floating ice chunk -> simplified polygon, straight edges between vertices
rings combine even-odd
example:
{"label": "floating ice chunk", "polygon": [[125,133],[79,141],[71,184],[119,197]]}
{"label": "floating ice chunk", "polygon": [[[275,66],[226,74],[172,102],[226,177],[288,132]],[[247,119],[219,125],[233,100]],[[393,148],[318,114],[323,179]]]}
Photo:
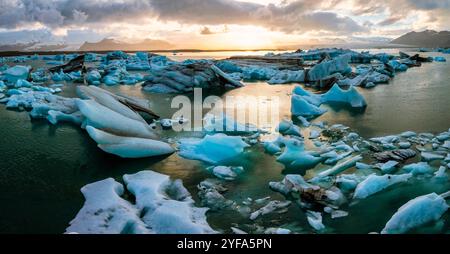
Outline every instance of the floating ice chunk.
{"label": "floating ice chunk", "polygon": [[365,163],[359,162],[356,163],[356,168],[359,169],[371,169],[372,167],[372,166]]}
{"label": "floating ice chunk", "polygon": [[437,170],[434,174],[434,178],[439,179],[448,179],[448,174],[446,173],[446,169],[447,170],[445,166],[441,166],[440,168],[439,166],[438,172]]}
{"label": "floating ice chunk", "polygon": [[401,133],[400,136],[406,138],[408,138],[413,137],[418,135],[414,132],[410,131],[408,131]]}
{"label": "floating ice chunk", "polygon": [[251,124],[243,124],[236,121],[234,119],[223,113],[218,114],[220,115],[215,115],[211,113],[207,113],[203,119],[204,125],[204,129],[208,132],[225,132],[246,133],[250,133],[258,131],[257,127]]}
{"label": "floating ice chunk", "polygon": [[339,161],[348,156],[352,154],[352,151],[351,151],[344,153],[339,154],[334,150],[331,151],[326,153],[324,153],[320,155],[321,157],[326,159],[324,162],[324,164],[330,165],[334,165],[335,164]]}
{"label": "floating ice chunk", "polygon": [[446,140],[442,146],[443,148],[450,149],[450,141],[447,140],[447,142]]}
{"label": "floating ice chunk", "polygon": [[292,191],[297,190],[301,192],[305,192],[309,190],[319,190],[320,188],[319,186],[313,185],[305,181],[303,177],[301,175],[289,174],[290,175],[286,175],[284,179],[280,182],[271,182],[269,183],[269,187],[275,191],[279,192],[284,195],[289,195]]}
{"label": "floating ice chunk", "polygon": [[289,120],[283,119],[279,124],[276,130],[282,134],[285,135],[290,135],[302,137],[301,131],[299,127],[293,124],[293,122]]}
{"label": "floating ice chunk", "polygon": [[353,107],[363,107],[367,106],[367,104],[364,97],[357,91],[355,87],[351,87],[347,90],[344,90],[340,88],[336,83],[329,91],[321,96],[322,102],[338,102],[347,103],[351,105]]}
{"label": "floating ice chunk", "polygon": [[223,161],[229,160],[238,156],[242,154],[245,148],[250,146],[244,142],[241,137],[237,136],[228,136],[224,134],[216,134],[214,135],[206,135],[202,140],[196,139],[184,139],[180,140],[179,152],[180,156],[187,158],[187,159],[200,160],[213,164],[217,164]]}
{"label": "floating ice chunk", "polygon": [[132,175],[125,175],[123,177],[128,189],[136,198],[136,207],[142,212],[141,217],[143,221],[149,226],[154,233],[161,234],[190,234],[215,233],[215,231],[208,225],[205,214],[208,209],[195,207],[194,202],[189,193],[184,187],[180,180],[175,181],[171,181],[167,175],[163,175],[152,171],[142,171]]}
{"label": "floating ice chunk", "polygon": [[66,233],[97,234],[141,233],[150,233],[146,226],[139,217],[139,211],[130,203],[120,197],[124,192],[124,186],[111,178],[107,179],[84,186],[81,191],[86,200],[83,206],[74,219],[70,222],[70,226],[66,229]]}
{"label": "floating ice chunk", "polygon": [[349,192],[355,190],[359,183],[365,179],[365,177],[356,175],[357,174],[343,174],[338,176],[337,175],[336,182],[341,190]]}
{"label": "floating ice chunk", "polygon": [[278,212],[285,212],[287,207],[291,204],[291,201],[280,201],[276,200],[274,201],[270,201],[267,205],[252,213],[251,212],[250,219],[252,220],[256,220],[259,216],[263,216],[274,212],[278,210]]}
{"label": "floating ice chunk", "polygon": [[96,85],[100,85],[101,78],[101,74],[96,70],[90,70],[86,75],[86,80],[88,83],[89,84]]}
{"label": "floating ice chunk", "polygon": [[322,222],[322,214],[319,212],[309,211],[308,210],[306,214],[307,216],[307,220],[311,227],[317,231],[321,231],[325,229],[325,227]]}
{"label": "floating ice chunk", "polygon": [[340,210],[333,210],[331,214],[331,218],[334,219],[340,218],[348,216],[348,212]]}
{"label": "floating ice chunk", "polygon": [[267,228],[264,232],[264,234],[290,234],[292,233],[291,230],[282,228]]}
{"label": "floating ice chunk", "polygon": [[391,173],[399,163],[400,162],[398,162],[394,160],[390,160],[384,163],[380,163],[378,166],[383,173]]}
{"label": "floating ice chunk", "polygon": [[424,161],[428,161],[441,160],[445,158],[445,156],[439,154],[428,152],[422,152],[421,155],[422,160]]}
{"label": "floating ice chunk", "polygon": [[356,165],[357,162],[363,159],[361,155],[357,155],[352,157],[351,157],[344,161],[338,164],[331,168],[321,172],[315,177],[314,178],[323,178],[329,176],[336,175]]}
{"label": "floating ice chunk", "polygon": [[319,131],[315,130],[311,130],[309,136],[310,139],[315,139],[319,137],[320,137],[321,133]]}
{"label": "floating ice chunk", "polygon": [[401,207],[398,210],[391,218],[387,223],[381,233],[384,234],[400,234],[408,232],[410,230],[431,222],[436,221],[447,211],[449,207],[446,202],[445,197],[442,196],[435,193],[431,193],[431,194],[420,196],[416,198],[409,201]]}
{"label": "floating ice chunk", "polygon": [[248,234],[248,233],[240,229],[235,227],[232,227],[230,228],[234,234]]}
{"label": "floating ice chunk", "polygon": [[19,88],[26,87],[30,88],[33,87],[33,84],[30,82],[26,80],[22,79],[18,79],[15,84],[15,88]]}
{"label": "floating ice chunk", "polygon": [[294,71],[288,70],[284,70],[276,73],[268,82],[270,84],[278,84],[297,83],[304,82],[305,80],[305,72],[302,70]]}
{"label": "floating ice chunk", "polygon": [[9,68],[5,71],[3,73],[4,78],[7,82],[11,84],[15,84],[19,79],[26,80],[28,77],[31,67],[30,66],[26,66],[16,65],[16,66]]}
{"label": "floating ice chunk", "polygon": [[309,127],[311,125],[307,119],[301,116],[298,116],[297,118],[301,123],[301,125],[305,127]]}
{"label": "floating ice chunk", "polygon": [[92,139],[94,139],[97,143],[99,148],[108,153],[116,155],[123,158],[140,158],[164,155],[173,153],[175,150],[168,144],[161,141],[149,139],[142,138],[128,137],[118,136],[96,129],[91,126],[87,126],[86,129]]}
{"label": "floating ice chunk", "polygon": [[433,172],[433,168],[426,162],[418,162],[420,163],[415,163],[404,166],[403,169],[405,171],[414,174],[412,175],[426,174],[430,174]]}
{"label": "floating ice chunk", "polygon": [[281,152],[282,151],[281,146],[284,146],[284,139],[282,136],[278,136],[277,138],[272,141],[268,141],[264,142],[264,147],[266,152],[270,154],[276,154]]}
{"label": "floating ice chunk", "polygon": [[300,96],[309,103],[315,105],[315,106],[319,106],[322,104],[321,97],[320,95],[314,94],[310,92],[305,90],[300,86],[296,86],[293,90],[292,93]]}
{"label": "floating ice chunk", "polygon": [[411,143],[409,142],[399,142],[399,144],[398,144],[401,149],[407,149],[411,147]]}
{"label": "floating ice chunk", "polygon": [[219,166],[214,166],[206,168],[213,173],[216,177],[229,181],[235,180],[239,174],[241,174],[244,170],[244,168],[242,167],[237,167]]}
{"label": "floating ice chunk", "polygon": [[399,140],[398,136],[394,135],[388,135],[390,136],[381,137],[371,138],[370,141],[377,143],[379,143],[384,144],[397,142]]}
{"label": "floating ice chunk", "polygon": [[1,79],[0,82],[0,92],[4,92],[7,88],[7,87],[3,81]]}
{"label": "floating ice chunk", "polygon": [[136,120],[127,117],[119,113],[108,108],[93,100],[83,100],[77,99],[76,104],[83,115],[86,119],[87,126],[88,124],[95,128],[102,130],[106,130],[117,135],[124,136],[146,138],[152,139],[156,139],[158,137],[156,135],[146,123]]}
{"label": "floating ice chunk", "polygon": [[314,118],[323,114],[328,111],[307,102],[304,98],[304,97],[297,95],[294,94],[291,99],[291,113],[296,116],[302,116],[308,118]]}
{"label": "floating ice chunk", "polygon": [[446,58],[445,57],[437,56],[434,58],[434,61],[439,62],[446,62]]}
{"label": "floating ice chunk", "polygon": [[235,202],[232,201],[225,198],[221,193],[225,192],[227,190],[222,185],[211,179],[207,179],[199,183],[197,187],[199,190],[198,195],[201,200],[202,205],[207,207],[214,211],[222,210],[228,208],[235,208]]}
{"label": "floating ice chunk", "polygon": [[131,109],[120,102],[107,91],[95,86],[78,86],[76,89],[77,95],[84,99],[90,99],[94,100],[98,103],[105,107],[114,111],[128,118],[145,123],[145,120],[137,113]]}
{"label": "floating ice chunk", "polygon": [[304,145],[301,141],[294,139],[288,139],[284,141],[284,145],[285,143],[286,148],[282,154],[276,160],[288,166],[295,167],[301,169],[308,169],[313,168],[322,161],[322,158],[314,156],[313,154],[307,151],[304,151]]}
{"label": "floating ice chunk", "polygon": [[243,76],[245,80],[269,80],[273,77],[278,73],[278,70],[271,68],[256,66],[248,66],[243,68]]}
{"label": "floating ice chunk", "polygon": [[408,181],[412,176],[412,174],[392,175],[387,175],[379,176],[372,174],[359,184],[358,185],[353,196],[354,199],[362,199],[366,198],[391,186],[395,184]]}
{"label": "floating ice chunk", "polygon": [[74,113],[68,114],[58,111],[52,110],[50,110],[46,113],[48,114],[47,119],[51,124],[55,125],[59,122],[69,122],[73,123],[77,125],[81,125],[82,121],[82,116],[80,112],[76,112]]}
{"label": "floating ice chunk", "polygon": [[307,75],[309,81],[317,81],[322,79],[334,73],[346,73],[351,72],[351,68],[348,64],[351,58],[351,54],[347,54],[340,56],[335,58],[335,59],[327,61],[324,61],[316,65],[310,69]]}

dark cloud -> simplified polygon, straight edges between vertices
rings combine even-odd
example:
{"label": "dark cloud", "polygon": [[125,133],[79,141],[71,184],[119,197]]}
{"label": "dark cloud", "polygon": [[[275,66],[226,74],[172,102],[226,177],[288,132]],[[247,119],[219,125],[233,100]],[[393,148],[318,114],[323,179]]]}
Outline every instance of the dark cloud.
{"label": "dark cloud", "polygon": [[404,18],[400,16],[394,17],[396,16],[392,16],[378,23],[377,24],[377,25],[382,26],[386,26],[391,25],[398,22],[399,21],[403,19]]}
{"label": "dark cloud", "polygon": [[211,31],[208,27],[203,27],[203,28],[200,33],[202,35],[208,35],[215,34],[215,33]]}
{"label": "dark cloud", "polygon": [[[266,5],[232,0],[118,0],[103,1],[95,0],[88,1],[83,0],[0,0],[0,27],[7,28],[14,28],[34,22],[38,22],[50,27],[77,25],[82,25],[99,22],[122,21],[132,21],[144,17],[154,17],[162,21],[174,21],[187,24],[214,25],[225,24],[254,25],[267,27],[273,30],[288,32],[303,32],[313,30],[323,30],[344,33],[350,33],[364,31],[365,27],[360,25],[350,18],[339,16],[332,12],[317,11],[319,6],[323,3],[329,3],[329,1],[321,0],[308,0],[286,1],[279,5],[270,4]],[[341,0],[333,0],[334,5]]]}

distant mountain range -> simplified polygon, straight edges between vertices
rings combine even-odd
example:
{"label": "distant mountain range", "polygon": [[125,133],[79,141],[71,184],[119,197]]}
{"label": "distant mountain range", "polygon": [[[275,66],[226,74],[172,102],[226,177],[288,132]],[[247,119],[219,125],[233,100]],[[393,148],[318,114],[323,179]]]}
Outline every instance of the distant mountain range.
{"label": "distant mountain range", "polygon": [[432,30],[426,30],[422,32],[410,32],[398,38],[391,41],[391,44],[396,44],[409,45],[423,47],[450,47],[450,31],[443,31],[439,32]]}
{"label": "distant mountain range", "polygon": [[99,42],[93,43],[85,42],[78,50],[85,51],[106,51],[117,50],[132,51],[136,51],[143,50],[141,51],[150,50],[164,50],[173,49],[174,45],[173,45],[166,41],[160,40],[155,40],[147,39],[141,42],[135,43],[130,43],[122,42],[112,39],[104,39]]}

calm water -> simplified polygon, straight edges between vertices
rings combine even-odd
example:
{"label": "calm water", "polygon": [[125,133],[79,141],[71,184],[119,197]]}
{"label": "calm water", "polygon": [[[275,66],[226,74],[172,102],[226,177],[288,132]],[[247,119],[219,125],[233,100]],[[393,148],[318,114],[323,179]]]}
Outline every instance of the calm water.
{"label": "calm water", "polygon": [[[109,177],[121,180],[122,175],[150,169],[181,179],[196,200],[196,185],[201,181],[212,176],[205,170],[205,165],[201,162],[182,159],[176,154],[166,158],[131,160],[122,160],[101,151],[85,132],[69,124],[51,126],[45,121],[30,121],[28,113],[5,110],[4,105],[0,105],[0,129],[2,133],[0,143],[0,233],[62,233],[82,206],[84,200],[79,190],[84,185]],[[399,74],[387,85],[381,85],[369,90],[361,90],[369,104],[365,112],[355,112],[347,108],[326,106],[330,112],[317,119],[347,125],[365,137],[393,134],[408,130],[423,132],[440,132],[450,128],[450,63],[428,63]],[[324,223],[333,233],[365,233],[381,230],[385,223],[401,205],[411,198],[434,191],[441,192],[450,188],[449,184],[436,184],[430,181],[412,181],[393,190],[383,192],[350,207],[342,207],[351,214],[344,218],[332,220],[325,216]],[[224,196],[239,202],[249,197],[254,199],[270,196],[275,199],[283,197],[268,188],[268,182],[282,180],[284,167],[275,161],[275,157],[265,154],[261,148],[256,146],[230,164],[245,166],[246,171],[242,177],[226,185],[229,190]],[[271,86],[264,83],[248,83],[245,87],[217,95],[250,95],[281,96],[280,117],[290,117],[290,93],[294,85],[283,85]],[[310,232],[303,211],[293,204],[287,214],[269,216],[259,223],[264,226],[282,226],[290,228],[297,232]],[[177,109],[170,109],[170,96],[154,95],[142,92],[138,86],[119,86],[106,89],[148,99],[152,102],[151,108],[163,117],[170,117]],[[209,212],[208,220],[213,228],[227,232],[232,224],[252,224],[249,220],[241,217],[234,212]],[[234,54],[227,52],[213,55],[176,55],[177,59],[201,57],[222,58]],[[446,232],[449,224],[442,224],[443,228],[426,228],[418,232]],[[73,85],[67,84],[62,95],[75,97]],[[172,132],[165,132],[166,136],[188,136],[192,133],[176,134]],[[448,212],[444,219],[448,222]]]}

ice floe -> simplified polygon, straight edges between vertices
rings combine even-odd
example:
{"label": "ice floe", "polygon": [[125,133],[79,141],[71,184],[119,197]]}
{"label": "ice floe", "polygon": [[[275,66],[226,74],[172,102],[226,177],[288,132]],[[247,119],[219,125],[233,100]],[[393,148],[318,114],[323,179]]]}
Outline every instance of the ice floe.
{"label": "ice floe", "polygon": [[392,175],[386,175],[380,176],[373,174],[357,185],[355,192],[353,196],[354,199],[362,199],[366,198],[391,186],[395,184],[408,181],[412,176],[412,174]]}
{"label": "ice floe", "polygon": [[230,160],[242,154],[245,148],[249,147],[249,145],[243,141],[241,137],[237,136],[228,136],[224,134],[218,133],[220,134],[207,135],[202,139],[190,138],[192,139],[181,139],[179,147],[180,150],[179,155],[188,159],[204,161],[211,164],[217,164],[225,161]]}
{"label": "ice floe", "polygon": [[427,223],[436,221],[447,211],[449,207],[447,204],[445,198],[449,195],[439,195],[435,193],[431,193],[431,194],[420,196],[411,200],[398,209],[398,210],[387,223],[381,233],[386,234],[399,234],[406,233],[411,230]]}
{"label": "ice floe", "polygon": [[207,223],[205,214],[208,209],[195,207],[191,196],[179,180],[171,181],[168,176],[151,171],[142,171],[132,175],[124,175],[124,181],[128,190],[135,196],[136,204],[133,204],[122,197],[125,190],[123,185],[110,178],[84,186],[81,190],[86,200],[82,208],[71,222],[70,226],[66,229],[66,233],[92,234],[96,233],[117,234],[129,233],[140,234],[145,233],[168,234],[191,234],[216,233]]}

